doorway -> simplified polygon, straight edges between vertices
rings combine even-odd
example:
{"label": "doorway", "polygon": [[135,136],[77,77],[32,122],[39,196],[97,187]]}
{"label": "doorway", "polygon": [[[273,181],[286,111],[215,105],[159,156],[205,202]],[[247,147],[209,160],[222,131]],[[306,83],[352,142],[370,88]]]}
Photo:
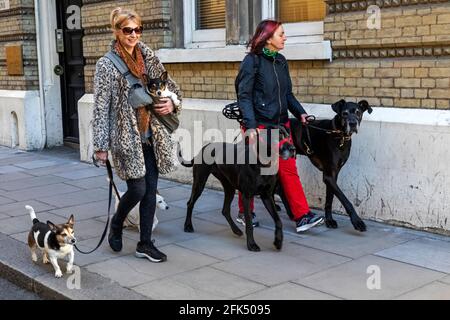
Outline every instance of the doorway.
{"label": "doorway", "polygon": [[57,16],[57,25],[61,40],[58,48],[60,69],[61,87],[61,95],[64,142],[70,144],[79,144],[78,111],[78,100],[85,94],[84,72],[85,60],[83,54],[83,46],[82,42],[83,34],[83,30],[81,24],[81,14],[82,0],[56,0]]}

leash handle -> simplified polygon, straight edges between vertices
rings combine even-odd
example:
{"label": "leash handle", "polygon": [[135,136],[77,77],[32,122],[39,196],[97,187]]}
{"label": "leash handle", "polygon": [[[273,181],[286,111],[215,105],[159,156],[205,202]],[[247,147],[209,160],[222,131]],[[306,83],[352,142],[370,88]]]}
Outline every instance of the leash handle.
{"label": "leash handle", "polygon": [[[109,189],[109,198],[108,205],[107,220],[104,231],[98,244],[95,248],[90,251],[85,252],[85,251],[80,250],[75,244],[74,246],[77,251],[82,254],[88,254],[92,253],[98,249],[105,239],[109,224],[110,220],[110,213],[112,198],[112,188],[113,190],[113,187],[118,195],[118,191],[116,186],[113,180],[112,168],[110,163],[109,160],[106,160],[106,166],[108,174],[110,180]],[[98,165],[94,163],[97,167]]]}

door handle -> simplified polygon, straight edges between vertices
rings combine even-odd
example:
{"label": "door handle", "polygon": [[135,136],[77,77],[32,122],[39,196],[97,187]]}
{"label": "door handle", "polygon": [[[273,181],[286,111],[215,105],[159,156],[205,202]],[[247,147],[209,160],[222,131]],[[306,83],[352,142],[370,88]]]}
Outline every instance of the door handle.
{"label": "door handle", "polygon": [[55,69],[53,70],[56,75],[60,76],[64,74],[64,70],[63,66],[59,65],[57,65],[53,68]]}

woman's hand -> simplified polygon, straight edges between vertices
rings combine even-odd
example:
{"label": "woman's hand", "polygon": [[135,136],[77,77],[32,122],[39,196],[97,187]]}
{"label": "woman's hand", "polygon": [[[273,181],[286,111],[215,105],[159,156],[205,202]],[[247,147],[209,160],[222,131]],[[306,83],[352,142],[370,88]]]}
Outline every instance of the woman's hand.
{"label": "woman's hand", "polygon": [[155,112],[160,115],[165,115],[169,114],[174,111],[174,106],[172,100],[169,98],[161,98],[159,104],[155,104],[154,107]]}
{"label": "woman's hand", "polygon": [[107,159],[108,159],[108,152],[106,151],[97,151],[96,153],[95,151],[95,156],[96,160],[100,162],[103,166],[105,164]]}
{"label": "woman's hand", "polygon": [[302,114],[301,115],[301,119],[300,119],[303,124],[306,124],[307,123],[307,119],[306,119],[308,116],[308,114],[306,113]]}

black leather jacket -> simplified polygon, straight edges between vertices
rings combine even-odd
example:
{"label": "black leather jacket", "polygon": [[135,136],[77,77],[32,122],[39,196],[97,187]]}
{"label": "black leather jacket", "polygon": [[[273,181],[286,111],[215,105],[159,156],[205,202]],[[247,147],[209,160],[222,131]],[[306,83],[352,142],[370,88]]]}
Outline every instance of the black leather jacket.
{"label": "black leather jacket", "polygon": [[244,118],[244,125],[246,129],[255,128],[259,125],[272,126],[278,126],[288,121],[288,109],[296,118],[300,119],[302,114],[306,112],[299,102],[292,93],[292,85],[287,60],[283,55],[278,53],[275,59],[268,57],[263,54],[258,55],[259,67],[255,68],[256,57],[252,54],[248,54],[241,63],[239,75],[237,80],[238,98],[238,103]]}

